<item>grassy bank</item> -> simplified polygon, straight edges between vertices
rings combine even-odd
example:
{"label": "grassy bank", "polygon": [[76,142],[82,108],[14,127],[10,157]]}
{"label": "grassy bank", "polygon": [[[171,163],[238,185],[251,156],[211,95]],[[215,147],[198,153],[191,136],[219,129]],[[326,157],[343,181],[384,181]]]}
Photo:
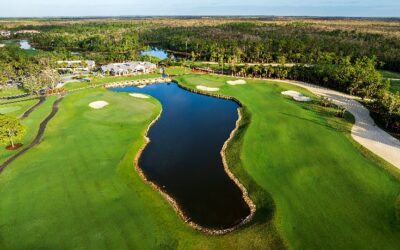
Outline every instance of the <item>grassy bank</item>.
{"label": "grassy bank", "polygon": [[[383,163],[360,149],[349,137],[350,117],[346,120],[335,118],[332,112],[312,104],[301,104],[282,96],[280,92],[286,89],[303,90],[289,85],[264,81],[247,81],[251,84],[240,86],[230,86],[224,83],[230,78],[204,75],[178,77],[177,80],[185,86],[194,87],[198,84],[221,88],[220,93],[238,98],[245,106],[247,113],[251,115],[251,120],[242,138],[238,137],[243,142],[241,150],[236,149],[247,173],[263,191],[269,193],[276,206],[274,223],[290,246],[296,249],[395,249],[400,243],[400,226],[396,216],[395,200],[400,191],[400,181],[387,171]],[[248,190],[259,206],[260,191],[251,184]],[[246,178],[241,177],[240,170],[234,173],[247,184]],[[264,197],[261,201],[269,201]]]}
{"label": "grassy bank", "polygon": [[[0,176],[0,249],[51,249],[56,248],[79,249],[279,249],[284,247],[281,236],[286,240],[289,246],[299,249],[395,249],[400,243],[400,221],[396,222],[395,200],[400,190],[399,181],[381,167],[379,162],[362,152],[349,138],[350,121],[334,118],[332,111],[310,104],[300,104],[280,95],[282,89],[300,89],[285,84],[251,80],[248,85],[232,86],[225,84],[226,77],[199,75],[176,77],[182,85],[193,88],[197,84],[221,88],[221,94],[237,97],[244,105],[243,118],[236,136],[230,145],[227,154],[228,162],[233,172],[248,189],[258,208],[254,221],[235,232],[222,236],[208,236],[193,230],[184,223],[160,194],[145,183],[134,170],[133,159],[144,141],[143,136],[148,125],[159,113],[162,106],[155,100],[134,98],[125,93],[117,93],[102,89],[90,89],[68,94],[61,103],[59,111],[48,126],[41,143],[11,164]],[[108,101],[111,105],[99,110],[88,108],[89,103],[98,100]]]}

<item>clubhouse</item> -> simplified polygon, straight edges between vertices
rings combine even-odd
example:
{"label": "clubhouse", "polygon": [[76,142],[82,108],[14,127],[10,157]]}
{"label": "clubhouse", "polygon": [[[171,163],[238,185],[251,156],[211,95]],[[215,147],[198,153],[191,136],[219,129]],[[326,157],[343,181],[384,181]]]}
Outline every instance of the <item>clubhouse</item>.
{"label": "clubhouse", "polygon": [[101,70],[102,74],[112,75],[116,76],[133,75],[152,72],[158,67],[154,64],[149,62],[137,62],[131,61],[133,62],[115,63],[101,66]]}

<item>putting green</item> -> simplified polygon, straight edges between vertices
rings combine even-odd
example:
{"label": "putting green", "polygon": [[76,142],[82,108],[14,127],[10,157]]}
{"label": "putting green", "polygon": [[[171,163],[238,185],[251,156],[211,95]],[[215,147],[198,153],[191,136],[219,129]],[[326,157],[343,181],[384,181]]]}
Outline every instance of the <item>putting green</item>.
{"label": "putting green", "polygon": [[[184,223],[160,194],[143,182],[133,168],[133,159],[144,141],[143,136],[148,125],[160,112],[161,105],[152,98],[147,99],[133,98],[125,93],[117,93],[101,89],[90,89],[70,94],[60,103],[60,110],[49,124],[41,143],[11,164],[0,176],[0,249],[60,248],[123,249],[266,249],[279,249],[284,247],[281,237],[293,248],[308,249],[366,249],[370,248],[394,249],[400,245],[399,225],[395,217],[395,200],[400,190],[399,181],[382,168],[382,164],[361,151],[358,146],[349,139],[348,130],[351,124],[333,116],[331,111],[309,104],[298,103],[281,95],[281,91],[289,89],[307,93],[303,90],[288,85],[261,81],[248,81],[247,85],[228,86],[226,77],[192,75],[176,78],[185,86],[193,88],[199,84],[211,87],[219,87],[222,93],[238,98],[246,107],[242,126],[229,148],[228,161],[233,172],[248,189],[258,209],[253,222],[237,231],[223,236],[208,236],[193,230]],[[104,100],[111,104],[107,108],[95,110],[87,106],[95,100]]]}

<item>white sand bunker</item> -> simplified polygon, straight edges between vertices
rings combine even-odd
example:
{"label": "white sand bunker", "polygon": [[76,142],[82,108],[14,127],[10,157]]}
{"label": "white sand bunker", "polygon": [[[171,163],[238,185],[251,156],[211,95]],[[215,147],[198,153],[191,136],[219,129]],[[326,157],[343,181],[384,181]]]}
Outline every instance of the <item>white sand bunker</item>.
{"label": "white sand bunker", "polygon": [[149,98],[149,96],[143,94],[137,93],[130,93],[129,95],[133,97],[145,99]]}
{"label": "white sand bunker", "polygon": [[94,109],[99,109],[103,108],[108,105],[110,104],[104,101],[96,101],[91,103],[90,102],[89,106]]}
{"label": "white sand bunker", "polygon": [[232,81],[228,81],[226,82],[230,85],[241,85],[246,84],[246,81],[244,80],[236,80]]}
{"label": "white sand bunker", "polygon": [[303,95],[303,94],[296,91],[290,90],[286,91],[281,92],[282,95],[283,93],[283,95],[292,97],[294,100],[302,102],[307,102],[311,101],[311,98],[308,97]]}
{"label": "white sand bunker", "polygon": [[220,88],[208,87],[200,85],[197,85],[196,88],[200,90],[207,91],[218,91],[219,89]]}

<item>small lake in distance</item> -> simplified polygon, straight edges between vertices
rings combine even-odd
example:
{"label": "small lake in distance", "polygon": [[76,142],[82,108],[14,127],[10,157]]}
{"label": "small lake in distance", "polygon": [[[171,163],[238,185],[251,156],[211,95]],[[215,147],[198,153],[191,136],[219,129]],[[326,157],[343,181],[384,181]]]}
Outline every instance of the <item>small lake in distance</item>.
{"label": "small lake in distance", "polygon": [[152,56],[159,58],[160,60],[164,60],[164,59],[168,58],[169,54],[165,50],[158,48],[151,48],[153,49],[147,51],[143,51],[142,50],[141,55],[145,55]]}

